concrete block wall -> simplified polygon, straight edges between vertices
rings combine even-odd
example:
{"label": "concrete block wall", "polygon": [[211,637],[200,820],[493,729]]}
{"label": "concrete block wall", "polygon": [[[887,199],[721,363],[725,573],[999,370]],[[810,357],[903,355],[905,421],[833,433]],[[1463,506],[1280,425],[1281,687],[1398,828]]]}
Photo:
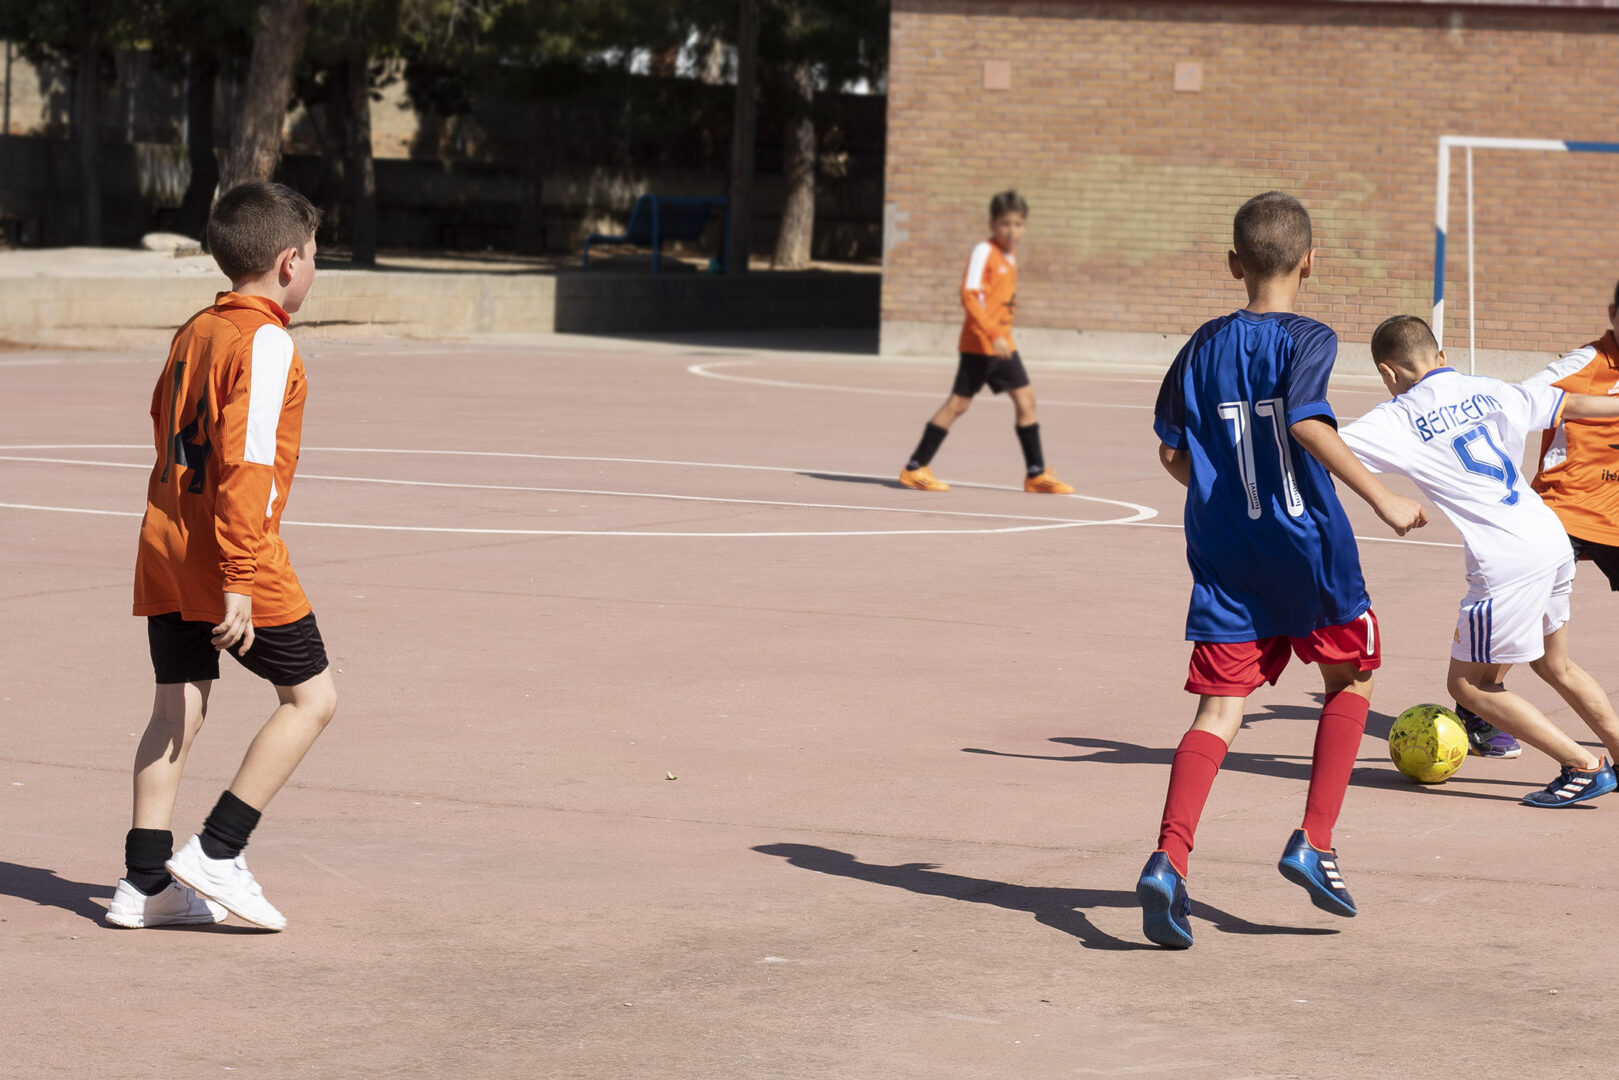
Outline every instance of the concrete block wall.
{"label": "concrete block wall", "polygon": [[[1274,187],[1296,193],[1311,210],[1316,226],[1317,275],[1306,284],[1301,309],[1335,326],[1347,342],[1364,342],[1382,317],[1430,312],[1437,141],[1442,133],[1610,141],[1619,100],[1619,11],[1522,5],[1476,9],[1435,5],[1020,2],[997,0],[893,0],[882,331],[884,352],[951,351],[960,317],[958,283],[972,244],[983,237],[989,195],[1015,185],[1032,203],[1021,263],[1018,325],[1050,330],[1049,348],[1082,355],[1103,332],[1114,350],[1143,356],[1172,351],[1198,323],[1242,304],[1243,290],[1225,271],[1232,213],[1246,197]],[[1599,336],[1619,272],[1619,221],[1611,209],[1619,186],[1619,156],[1476,152],[1477,341],[1488,361],[1521,366]],[[1466,341],[1465,161],[1453,157],[1446,344],[1454,354]],[[1010,66],[1010,89],[985,89],[987,63]],[[1178,64],[1187,83],[1201,80],[1201,90],[1175,90]]]}
{"label": "concrete block wall", "polygon": [[[702,330],[868,329],[876,326],[880,281],[878,274],[756,274],[733,278],[698,275],[475,273],[346,270],[323,272],[293,327],[299,338],[375,336],[446,338],[563,332],[601,334]],[[0,275],[0,344],[100,348],[164,345],[181,325],[229,283],[209,266],[208,271],[147,277],[24,275]]]}
{"label": "concrete block wall", "polygon": [[[555,327],[556,279],[549,275],[398,273],[342,271],[325,273],[293,323],[297,334],[336,337],[383,335],[410,337],[461,337],[496,331],[504,333],[552,333]],[[230,285],[221,275],[210,274],[201,277],[103,278],[7,277],[0,292],[0,344],[102,348],[166,343],[178,327]]]}

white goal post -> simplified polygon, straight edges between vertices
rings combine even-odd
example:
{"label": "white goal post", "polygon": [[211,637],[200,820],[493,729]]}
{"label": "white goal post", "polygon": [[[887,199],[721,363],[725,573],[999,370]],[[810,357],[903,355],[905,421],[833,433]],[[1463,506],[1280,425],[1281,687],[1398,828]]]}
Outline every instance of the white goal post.
{"label": "white goal post", "polygon": [[1467,231],[1468,328],[1469,371],[1475,370],[1475,341],[1474,208],[1473,149],[1594,153],[1619,153],[1619,143],[1587,141],[1444,135],[1439,138],[1435,226],[1436,230],[1432,321],[1433,334],[1443,347],[1445,261],[1447,242],[1450,178],[1450,155],[1453,148],[1465,148]]}

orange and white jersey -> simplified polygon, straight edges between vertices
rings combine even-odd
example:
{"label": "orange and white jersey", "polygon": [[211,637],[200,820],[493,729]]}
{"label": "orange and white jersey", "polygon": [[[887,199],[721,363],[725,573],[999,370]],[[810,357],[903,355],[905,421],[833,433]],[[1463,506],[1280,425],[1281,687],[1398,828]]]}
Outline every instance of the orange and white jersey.
{"label": "orange and white jersey", "polygon": [[[1567,421],[1543,434],[1539,471],[1532,485],[1557,515],[1569,535],[1600,544],[1619,545],[1619,420],[1579,419]],[[1549,384],[1572,394],[1619,395],[1619,347],[1611,330],[1601,338],[1561,358],[1530,379],[1525,384]]]}
{"label": "orange and white jersey", "polygon": [[994,355],[993,342],[1000,337],[1012,342],[1012,322],[1016,304],[1017,270],[1015,255],[1004,251],[993,241],[987,239],[974,247],[961,287],[961,301],[966,314],[958,345],[959,352],[983,355]]}
{"label": "orange and white jersey", "polygon": [[279,525],[298,460],[307,383],[304,366],[286,329],[288,314],[268,298],[222,292],[213,306],[197,314],[178,331],[153,395],[151,409],[157,458],[150,478],[136,561],[134,615],[181,614],[184,619],[217,622],[224,618],[223,592],[250,594],[254,626],[277,626],[298,620],[312,610],[291,567]]}

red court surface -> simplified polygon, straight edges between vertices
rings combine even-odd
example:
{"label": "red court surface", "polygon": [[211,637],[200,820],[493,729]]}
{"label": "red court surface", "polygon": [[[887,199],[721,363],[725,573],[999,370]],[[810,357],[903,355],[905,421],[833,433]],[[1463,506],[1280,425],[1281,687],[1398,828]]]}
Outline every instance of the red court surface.
{"label": "red court surface", "polygon": [[[249,859],[290,930],[109,930],[100,919],[120,871],[131,760],[151,695],[144,627],[127,613],[136,530],[151,453],[147,406],[162,354],[0,355],[0,605],[5,683],[0,686],[0,1076],[259,1076],[630,1078],[1359,1077],[1614,1075],[1616,798],[1557,813],[1517,805],[1556,770],[1542,758],[1468,763],[1449,784],[1420,790],[1394,773],[1380,735],[1401,707],[1439,698],[1463,571],[1455,532],[1441,520],[1412,543],[1392,541],[1363,506],[1351,505],[1386,645],[1373,716],[1336,841],[1362,915],[1347,921],[1317,911],[1274,865],[1303,808],[1318,678],[1299,668],[1257,695],[1206,813],[1191,878],[1196,948],[1164,953],[1143,940],[1132,885],[1154,841],[1171,751],[1190,717],[1182,628],[1187,590],[1178,489],[1157,467],[1149,416],[1155,381],[1034,368],[1049,461],[1086,497],[1026,496],[1007,403],[983,400],[958,425],[933,467],[960,487],[943,497],[898,489],[891,480],[949,382],[949,365],[552,337],[528,345],[310,344],[305,448],[284,531],[332,652],[341,699],[337,718],[255,833]],[[178,839],[197,828],[274,699],[228,660],[179,802]],[[1619,686],[1619,602],[1588,565],[1576,584],[1571,650],[1609,689]],[[1524,669],[1511,680],[1571,731],[1579,721]],[[1367,391],[1335,394],[1340,413],[1357,415],[1377,399]]]}

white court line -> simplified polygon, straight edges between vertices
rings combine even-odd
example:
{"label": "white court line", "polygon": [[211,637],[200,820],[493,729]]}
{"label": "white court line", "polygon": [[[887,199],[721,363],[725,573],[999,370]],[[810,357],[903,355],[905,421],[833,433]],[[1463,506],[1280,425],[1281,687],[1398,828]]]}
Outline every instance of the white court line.
{"label": "white court line", "polygon": [[[523,452],[335,447],[306,447],[302,450],[317,452],[425,456],[481,457],[508,459],[637,464],[773,472],[890,481],[895,478],[893,473],[874,474],[815,468],[771,466],[681,460],[544,454]],[[151,444],[0,444],[0,450],[85,450],[108,449],[152,450]],[[1157,510],[1125,501],[1075,494],[1064,496],[1044,496],[1051,499],[1079,499],[1126,507],[1141,515],[1132,520],[1146,520],[1157,516]],[[951,487],[1023,493],[1024,489],[1019,486],[951,481]]]}
{"label": "white court line", "polygon": [[[912,391],[806,383],[717,373],[708,369],[721,367],[756,366],[760,361],[748,360],[729,360],[708,362],[691,365],[686,369],[690,374],[717,380],[776,387],[874,395],[913,397],[940,400],[940,393],[933,391]],[[1054,400],[1041,397],[1038,403],[1042,405],[1072,406],[1132,410],[1146,410],[1152,407],[1146,405]]]}
{"label": "white court line", "polygon": [[[303,473],[298,473],[296,479],[307,480],[418,487],[539,493],[570,494],[750,505],[880,512],[1081,525],[1114,523],[1115,519],[1074,519],[1042,516],[954,511],[939,509],[732,498],[611,490],[425,481]],[[79,459],[0,455],[0,461],[78,465],[150,471],[149,465]]]}
{"label": "white court line", "polygon": [[[462,456],[665,465],[798,473],[808,473],[864,479],[888,479],[888,474],[869,474],[782,467],[654,459],[541,454],[518,452],[336,447],[305,447],[309,451],[403,455]],[[1121,525],[1141,527],[1183,529],[1183,524],[1150,521],[1158,512],[1150,508],[1122,501],[1075,495],[1066,498],[1080,498],[1130,507],[1138,511],[1137,516],[1127,519],[1088,521],[1035,527],[1040,528],[1062,528],[1083,525]],[[118,449],[151,450],[150,444],[0,444],[0,450],[65,450]],[[1386,536],[1365,536],[1356,534],[1355,539],[1364,542],[1461,549],[1461,543],[1428,541]],[[955,487],[1013,491],[1022,490],[1011,486],[952,482]],[[47,511],[54,508],[0,503],[4,507]],[[865,533],[815,533],[805,535],[873,535]],[[146,468],[150,466],[124,463],[105,463],[131,468]],[[614,533],[563,533],[567,535],[618,535]],[[121,514],[115,511],[63,511],[70,512]],[[917,530],[921,533],[949,534],[943,530]],[[971,533],[1023,530],[966,530]],[[783,533],[734,534],[737,535],[791,535]],[[717,533],[698,533],[692,536],[722,536]],[[82,463],[81,459],[64,459],[72,463]],[[643,533],[638,535],[680,535]],[[316,525],[321,523],[286,523]]]}
{"label": "white court line", "polygon": [[[1010,534],[1112,524],[1112,521],[1075,521],[1064,523],[981,529],[851,530],[845,531],[691,532],[621,530],[556,530],[465,528],[298,521],[282,521],[285,526],[395,532],[505,536],[624,536],[679,538],[749,538],[782,537],[791,538]],[[6,509],[138,518],[144,515],[138,512],[0,502],[0,509]]]}
{"label": "white court line", "polygon": [[[525,491],[670,499],[674,500],[905,513],[1039,522],[1035,524],[994,528],[715,532],[686,532],[637,530],[494,529],[295,521],[282,521],[289,526],[353,529],[375,531],[511,536],[656,536],[686,538],[826,537],[908,535],[984,535],[1054,530],[1140,521],[1156,516],[1155,509],[1133,503],[1090,496],[1066,496],[1125,508],[1133,512],[1129,517],[1110,519],[1070,519],[913,508],[750,500],[635,492],[624,492],[400,480],[304,474],[304,479],[430,487]],[[304,447],[337,452],[504,457],[552,460],[600,461],[711,467],[887,479],[883,476],[765,466],[494,452]],[[124,462],[88,461],[84,459],[0,456],[1,460],[150,470],[150,465]],[[36,511],[139,517],[140,513],[0,502],[0,508]],[[34,444],[0,446],[4,450],[31,449],[151,449],[146,444]],[[962,485],[1018,491],[996,485]]]}
{"label": "white court line", "polygon": [[[1357,541],[1375,543],[1385,543],[1444,548],[1461,549],[1465,546],[1460,543],[1415,540],[1396,536],[1363,536],[1355,533],[1354,537]],[[1184,529],[1184,525],[1179,523],[1165,523],[1142,521],[1123,523],[1136,526],[1158,528]]]}

